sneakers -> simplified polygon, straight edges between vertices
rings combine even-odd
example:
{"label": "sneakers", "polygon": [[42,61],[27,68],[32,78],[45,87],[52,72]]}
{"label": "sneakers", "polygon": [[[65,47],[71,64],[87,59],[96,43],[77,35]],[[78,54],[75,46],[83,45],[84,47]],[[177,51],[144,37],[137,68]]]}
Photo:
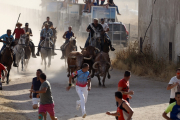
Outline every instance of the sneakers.
{"label": "sneakers", "polygon": [[76,109],[79,110],[80,106],[78,103],[78,101],[76,101]]}
{"label": "sneakers", "polygon": [[86,114],[85,114],[81,117],[84,118],[86,117]]}

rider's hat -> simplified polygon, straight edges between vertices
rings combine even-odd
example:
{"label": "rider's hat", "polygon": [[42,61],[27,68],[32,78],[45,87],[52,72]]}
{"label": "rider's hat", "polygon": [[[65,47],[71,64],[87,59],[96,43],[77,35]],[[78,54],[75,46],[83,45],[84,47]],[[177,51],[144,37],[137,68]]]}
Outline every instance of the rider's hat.
{"label": "rider's hat", "polygon": [[101,18],[101,21],[104,21],[104,18]]}
{"label": "rider's hat", "polygon": [[45,26],[49,26],[48,21],[47,23],[46,21]]}
{"label": "rider's hat", "polygon": [[98,21],[98,18],[94,18],[94,20]]}
{"label": "rider's hat", "polygon": [[18,22],[16,24],[17,27],[18,25],[22,26],[22,23]]}

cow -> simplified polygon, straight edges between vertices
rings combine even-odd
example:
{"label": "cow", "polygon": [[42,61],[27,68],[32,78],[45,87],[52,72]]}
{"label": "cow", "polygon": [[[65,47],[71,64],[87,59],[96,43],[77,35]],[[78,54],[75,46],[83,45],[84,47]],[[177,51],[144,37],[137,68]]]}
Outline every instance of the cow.
{"label": "cow", "polygon": [[69,53],[67,60],[68,68],[67,69],[68,73],[67,77],[69,77],[73,72],[78,70],[82,68],[81,67],[84,62],[84,60],[91,60],[91,56],[90,58],[84,57],[82,53],[75,51],[73,51]]}
{"label": "cow", "polygon": [[95,74],[98,78],[99,82],[99,86],[101,86],[101,81],[100,77],[103,77],[102,82],[103,80],[103,87],[105,87],[105,82],[106,74],[109,80],[110,78],[111,77],[109,73],[109,68],[110,70],[111,64],[109,54],[104,52],[100,52],[96,57],[93,65],[93,69],[95,69]]}
{"label": "cow", "polygon": [[85,48],[81,48],[80,46],[81,51],[82,49],[81,53],[82,53],[84,57],[93,58],[90,60],[84,60],[84,63],[88,63],[89,65],[89,70],[91,74],[92,72],[91,76],[93,79],[94,75],[94,72],[92,68],[92,66],[97,55],[100,51],[99,49],[92,46],[89,46]]}

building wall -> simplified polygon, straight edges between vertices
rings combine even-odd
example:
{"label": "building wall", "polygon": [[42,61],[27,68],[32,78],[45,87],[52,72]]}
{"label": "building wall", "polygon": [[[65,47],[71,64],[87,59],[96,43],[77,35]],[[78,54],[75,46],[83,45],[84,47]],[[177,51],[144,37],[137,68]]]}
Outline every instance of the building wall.
{"label": "building wall", "polygon": [[138,29],[138,36],[139,38],[142,37],[144,38],[145,32],[150,22],[151,18],[151,14],[153,13],[153,16],[152,23],[148,31],[146,36],[147,36],[144,42],[143,47],[145,47],[145,45],[150,44],[152,47],[152,49],[157,56],[159,57],[163,57],[165,58],[169,56],[169,42],[172,42],[172,60],[175,62],[177,62],[177,56],[180,55],[180,9],[179,4],[180,6],[180,0],[156,0],[156,1],[155,5],[154,2],[155,0],[139,0],[139,4]]}

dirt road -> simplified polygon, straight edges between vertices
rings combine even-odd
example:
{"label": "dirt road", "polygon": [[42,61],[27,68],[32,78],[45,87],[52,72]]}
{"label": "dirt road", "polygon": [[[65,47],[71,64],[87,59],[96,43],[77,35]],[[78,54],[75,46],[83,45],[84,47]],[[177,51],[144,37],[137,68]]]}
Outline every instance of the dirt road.
{"label": "dirt road", "polygon": [[[164,111],[168,104],[169,98],[169,92],[165,88],[167,83],[160,82],[148,79],[148,78],[139,77],[132,75],[130,82],[130,90],[134,90],[135,94],[130,102],[131,105],[134,110],[133,120],[164,120],[161,116],[162,112]],[[117,84],[119,79],[123,77],[123,71],[113,70],[111,73],[112,78],[110,80],[106,79],[106,84],[107,88],[98,87],[98,83],[97,78],[92,79],[92,90],[89,92],[88,101],[86,105],[87,115],[88,113],[86,120],[114,120],[114,117],[108,116],[104,113],[107,111],[115,111],[116,109],[114,96],[114,92],[117,91]],[[66,76],[66,70],[62,66],[61,70],[55,72],[51,72],[45,71],[51,84],[52,88],[52,92],[55,104],[56,116],[61,120],[82,120],[81,115],[81,111],[77,111],[75,107],[75,102],[79,99],[74,87],[68,92],[65,89],[68,84],[68,79]],[[36,120],[38,115],[37,110],[32,110],[31,101],[29,98],[29,91],[31,84],[31,80],[34,75],[32,72],[21,73],[18,77],[14,76],[11,80],[12,80],[9,85],[4,85],[2,93],[6,98],[10,99],[9,103],[2,104],[0,105],[7,106],[11,103],[18,113],[27,116],[27,120]],[[80,117],[74,117],[78,115]],[[0,113],[3,114],[3,112]]]}

